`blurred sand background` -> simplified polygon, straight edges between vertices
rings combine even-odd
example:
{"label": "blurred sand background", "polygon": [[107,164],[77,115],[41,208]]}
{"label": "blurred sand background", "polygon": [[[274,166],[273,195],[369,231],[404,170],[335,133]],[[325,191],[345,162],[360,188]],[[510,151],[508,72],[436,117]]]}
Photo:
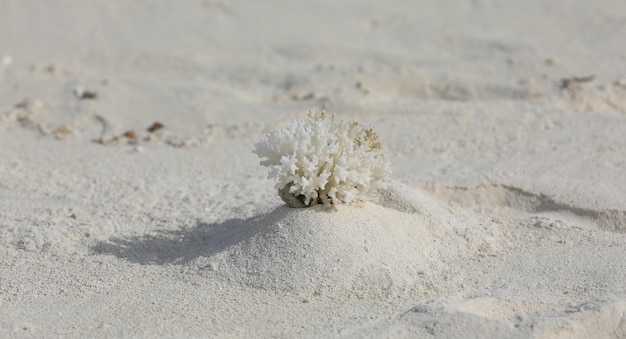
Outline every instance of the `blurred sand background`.
{"label": "blurred sand background", "polygon": [[[626,4],[622,1],[337,1],[138,0],[134,1],[0,0],[0,337],[387,337],[626,338]],[[372,201],[334,209],[287,210],[251,149],[265,133],[321,108],[375,127],[383,140],[393,170],[391,187]]]}

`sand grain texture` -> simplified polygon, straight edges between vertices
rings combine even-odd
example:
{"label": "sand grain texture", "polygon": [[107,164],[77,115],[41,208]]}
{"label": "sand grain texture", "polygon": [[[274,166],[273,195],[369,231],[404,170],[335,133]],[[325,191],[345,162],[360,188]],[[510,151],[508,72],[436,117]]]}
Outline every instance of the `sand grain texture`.
{"label": "sand grain texture", "polygon": [[[11,1],[1,3],[0,18],[0,337],[253,337],[626,338],[626,62],[626,4],[622,1],[422,1],[411,4],[401,1],[187,1]],[[285,207],[252,150],[263,135],[320,108],[376,128],[393,170],[389,185],[370,202],[295,210]]]}

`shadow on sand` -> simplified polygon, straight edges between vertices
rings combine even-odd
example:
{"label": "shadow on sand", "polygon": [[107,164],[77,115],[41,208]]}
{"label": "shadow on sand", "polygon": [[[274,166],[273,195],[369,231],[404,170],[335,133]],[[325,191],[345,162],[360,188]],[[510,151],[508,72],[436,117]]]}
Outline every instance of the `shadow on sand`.
{"label": "shadow on sand", "polygon": [[128,237],[112,237],[106,241],[101,241],[90,247],[93,253],[114,255],[134,263],[163,265],[170,264],[185,264],[200,256],[209,257],[251,237],[284,217],[289,211],[289,207],[281,206],[265,214],[246,219],[235,218],[219,223],[210,224],[199,222],[193,227],[183,229],[158,231],[152,234]]}

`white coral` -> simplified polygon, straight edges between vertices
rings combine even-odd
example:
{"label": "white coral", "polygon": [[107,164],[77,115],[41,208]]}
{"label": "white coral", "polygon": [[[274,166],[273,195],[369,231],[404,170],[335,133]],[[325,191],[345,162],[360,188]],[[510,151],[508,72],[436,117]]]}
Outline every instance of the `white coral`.
{"label": "white coral", "polygon": [[270,168],[269,178],[278,178],[277,188],[282,199],[292,207],[303,207],[321,203],[326,205],[350,202],[367,199],[378,188],[382,186],[389,170],[382,153],[382,144],[373,130],[355,122],[345,122],[338,119],[333,115],[328,116],[323,112],[315,114],[309,113],[307,119],[296,121],[285,127],[271,132],[262,140],[256,144],[253,152],[263,159],[261,164]]}

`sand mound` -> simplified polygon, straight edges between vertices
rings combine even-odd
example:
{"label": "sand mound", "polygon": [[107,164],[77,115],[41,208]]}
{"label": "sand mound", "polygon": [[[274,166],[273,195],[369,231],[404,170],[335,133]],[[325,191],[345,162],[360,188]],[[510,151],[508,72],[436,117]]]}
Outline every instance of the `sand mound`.
{"label": "sand mound", "polygon": [[387,291],[415,287],[427,276],[438,270],[444,260],[471,254],[485,249],[485,243],[493,243],[490,235],[471,237],[472,233],[485,233],[485,228],[481,224],[470,219],[459,222],[459,217],[436,201],[396,185],[381,196],[379,204],[369,203],[355,204],[328,209],[320,206],[304,209],[293,209],[283,206],[239,226],[211,236],[208,240],[207,248],[222,248],[210,255],[198,258],[189,264],[208,274],[258,288],[299,291],[304,290],[316,291],[346,289],[361,293]]}

